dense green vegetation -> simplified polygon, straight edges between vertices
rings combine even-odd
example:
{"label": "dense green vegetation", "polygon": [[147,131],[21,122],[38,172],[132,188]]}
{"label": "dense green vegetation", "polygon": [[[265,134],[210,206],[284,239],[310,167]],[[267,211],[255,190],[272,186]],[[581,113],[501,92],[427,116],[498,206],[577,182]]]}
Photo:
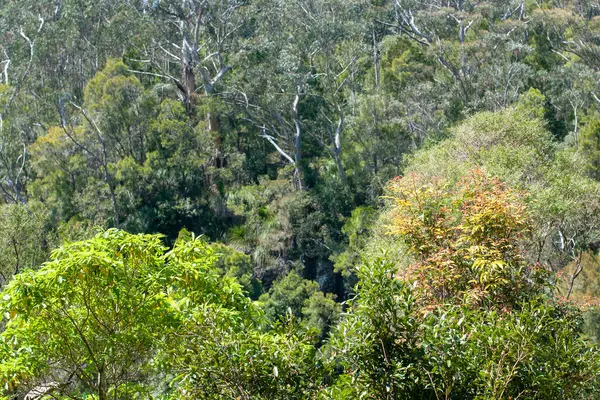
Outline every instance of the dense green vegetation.
{"label": "dense green vegetation", "polygon": [[600,5],[584,0],[553,1],[283,0],[0,0],[0,398],[89,399],[577,399],[600,398],[599,312],[600,272]]}

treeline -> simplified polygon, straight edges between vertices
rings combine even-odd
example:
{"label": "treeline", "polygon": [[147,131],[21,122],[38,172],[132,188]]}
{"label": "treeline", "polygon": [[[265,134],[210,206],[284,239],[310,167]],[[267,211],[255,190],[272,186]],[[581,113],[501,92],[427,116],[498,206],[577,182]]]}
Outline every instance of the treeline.
{"label": "treeline", "polygon": [[600,337],[598,315],[587,307],[597,305],[600,202],[600,63],[600,5],[585,1],[561,1],[265,0],[0,0],[0,283],[4,315],[0,345],[0,376],[7,396],[21,396],[36,387],[61,396],[208,398],[589,398],[595,394],[598,360],[588,340]]}

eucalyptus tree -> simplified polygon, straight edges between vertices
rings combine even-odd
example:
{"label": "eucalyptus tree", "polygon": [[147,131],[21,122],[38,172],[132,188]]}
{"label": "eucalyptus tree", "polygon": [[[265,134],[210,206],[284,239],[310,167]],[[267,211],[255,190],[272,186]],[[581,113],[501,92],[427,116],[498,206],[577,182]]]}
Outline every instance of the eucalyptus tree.
{"label": "eucalyptus tree", "polygon": [[[32,69],[38,47],[36,43],[44,27],[45,20],[39,15],[36,24],[31,23],[30,18],[25,17],[21,24],[16,24],[19,28],[18,35],[12,21],[2,21],[2,25],[6,24],[5,29],[5,36],[13,40],[8,40],[2,45],[3,59],[3,70],[0,93],[0,169],[2,177],[0,183],[0,189],[3,197],[6,202],[22,203],[26,201],[25,188],[26,161],[27,157],[26,147],[29,143],[26,135],[21,134],[20,129],[32,131],[32,127],[27,125],[27,118],[17,114],[18,110],[27,116],[27,106],[19,101]],[[19,110],[13,109],[19,106]]]}
{"label": "eucalyptus tree", "polygon": [[87,165],[91,166],[93,172],[99,172],[97,179],[104,181],[112,210],[112,225],[119,227],[119,209],[115,192],[117,184],[110,166],[125,157],[137,158],[142,162],[145,156],[142,126],[135,126],[140,117],[137,101],[141,95],[141,86],[136,78],[124,76],[125,64],[109,62],[103,72],[90,81],[86,88],[84,104],[80,105],[68,98],[60,99],[59,108],[61,120],[60,125],[67,138],[85,157]]}
{"label": "eucalyptus tree", "polygon": [[46,110],[54,111],[57,99],[50,90],[80,96],[88,79],[101,69],[108,58],[122,56],[134,42],[144,40],[139,37],[134,37],[131,32],[141,31],[139,26],[142,21],[143,11],[138,1],[94,0],[62,0],[32,1],[26,0],[21,2],[3,2],[1,23],[5,34],[0,48],[4,78],[8,77],[11,84],[15,85],[24,71],[28,70],[28,78],[24,90],[37,94],[35,101],[46,105]]}
{"label": "eucalyptus tree", "polygon": [[27,269],[34,269],[47,260],[49,253],[50,240],[52,236],[50,232],[51,218],[47,208],[38,201],[30,201],[25,204],[4,204],[0,206],[0,246],[3,250],[0,254],[0,288],[12,281],[13,276]]}
{"label": "eucalyptus tree", "polygon": [[[435,81],[439,84],[443,82],[451,82],[453,86],[450,90],[456,94],[456,99],[466,111],[504,107],[512,101],[516,100],[514,93],[516,88],[517,95],[527,84],[527,77],[532,74],[523,60],[527,53],[526,43],[528,35],[526,9],[523,2],[519,1],[514,2],[506,1],[485,4],[466,1],[434,2],[408,1],[396,0],[387,4],[387,9],[378,14],[375,20],[390,34],[394,34],[411,40],[423,47],[423,50],[437,63],[438,71]],[[490,93],[497,95],[505,94],[499,99],[491,101],[487,99]]]}
{"label": "eucalyptus tree", "polygon": [[[150,69],[132,71],[142,75],[149,75],[165,79],[176,86],[188,113],[193,114],[196,105],[195,99],[201,91],[206,97],[215,93],[215,87],[235,65],[230,64],[230,53],[235,52],[237,39],[248,24],[243,15],[243,10],[247,3],[243,0],[216,1],[212,0],[192,0],[188,1],[170,0],[160,0],[147,5],[148,13],[146,20],[151,27],[152,34],[151,43],[138,47],[138,52],[146,58],[140,61],[150,64]],[[207,122],[213,125],[211,129],[217,130],[215,118]]]}
{"label": "eucalyptus tree", "polygon": [[58,124],[61,119],[56,107],[65,96],[81,101],[83,90],[87,82],[104,64],[108,57],[122,55],[133,40],[127,34],[126,25],[132,29],[138,20],[140,9],[132,2],[121,2],[110,0],[95,2],[79,0],[27,1],[21,2],[3,2],[0,6],[0,26],[4,34],[0,46],[0,61],[2,89],[0,96],[0,134],[2,138],[0,148],[0,161],[3,177],[0,185],[5,200],[11,202],[25,202],[27,198],[27,183],[30,177],[28,146],[45,133],[51,125]]}
{"label": "eucalyptus tree", "polygon": [[[348,114],[352,112],[351,103],[362,86],[359,77],[359,59],[369,52],[364,42],[365,22],[359,15],[367,8],[359,2],[336,2],[306,1],[302,6],[310,22],[308,28],[314,49],[310,59],[310,68],[316,72],[316,83],[310,93],[315,104],[310,107],[312,124],[306,124],[308,132],[325,148],[334,161],[342,184],[346,185],[346,176],[343,158],[343,146],[346,126],[345,122]],[[313,111],[316,107],[318,111]]]}
{"label": "eucalyptus tree", "polygon": [[[362,27],[359,15],[364,6],[359,2],[325,2],[312,0],[293,3],[265,0],[252,3],[250,13],[261,18],[239,55],[243,65],[253,64],[254,68],[245,70],[231,80],[226,101],[241,110],[242,118],[258,135],[267,141],[280,156],[284,163],[292,166],[295,188],[305,188],[304,175],[303,149],[307,141],[313,140],[334,159],[341,180],[346,182],[342,158],[342,134],[348,101],[349,93],[358,90],[357,61],[364,51],[361,41]],[[274,36],[272,32],[278,32],[280,36]]]}

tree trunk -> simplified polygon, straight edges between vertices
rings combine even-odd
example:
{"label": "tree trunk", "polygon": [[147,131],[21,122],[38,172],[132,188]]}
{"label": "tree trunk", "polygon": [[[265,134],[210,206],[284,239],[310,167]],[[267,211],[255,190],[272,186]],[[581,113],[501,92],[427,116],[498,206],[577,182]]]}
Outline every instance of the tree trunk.
{"label": "tree trunk", "polygon": [[107,399],[106,392],[104,374],[104,367],[100,367],[100,368],[98,372],[97,380],[98,396],[99,400],[105,400]]}
{"label": "tree trunk", "polygon": [[372,31],[373,49],[373,56],[374,72],[375,86],[377,90],[379,89],[380,77],[379,72],[379,54],[377,46],[377,39],[374,27]]}
{"label": "tree trunk", "polygon": [[341,158],[341,154],[337,153],[336,152],[335,159],[335,160],[338,171],[342,185],[346,186],[347,184],[347,179],[345,173],[345,171],[342,164]]}
{"label": "tree trunk", "polygon": [[297,93],[293,105],[295,131],[294,154],[295,176],[297,183],[297,188],[301,191],[304,187],[303,176],[302,172],[301,161],[302,156],[301,147],[302,131],[299,119],[298,106],[300,100],[301,90],[302,89],[299,84],[297,87]]}
{"label": "tree trunk", "polygon": [[344,168],[342,162],[342,155],[341,134],[343,130],[344,121],[344,117],[340,107],[338,105],[338,109],[340,113],[340,117],[335,132],[331,137],[333,144],[333,153],[336,164],[340,178],[341,182],[345,187],[347,182]]}
{"label": "tree trunk", "polygon": [[304,188],[303,176],[301,164],[302,154],[301,149],[301,145],[302,131],[299,122],[296,118],[294,121],[296,128],[295,143],[294,162],[295,166],[295,170],[294,174],[296,179],[296,184],[298,189],[301,190]]}
{"label": "tree trunk", "polygon": [[184,91],[183,95],[184,97],[184,104],[188,115],[191,115],[193,111],[193,101],[196,91],[196,78],[194,69],[197,63],[197,46],[195,43],[192,47],[188,42],[187,35],[184,34],[181,52],[181,81]]}

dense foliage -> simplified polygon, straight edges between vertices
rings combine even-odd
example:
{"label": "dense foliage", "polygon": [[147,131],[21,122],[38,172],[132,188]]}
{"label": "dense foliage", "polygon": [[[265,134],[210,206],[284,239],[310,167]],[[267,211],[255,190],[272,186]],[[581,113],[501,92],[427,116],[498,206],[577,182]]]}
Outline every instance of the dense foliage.
{"label": "dense foliage", "polygon": [[600,276],[597,254],[600,247],[600,5],[586,0],[499,0],[484,2],[461,0],[0,0],[0,398],[162,398],[375,399],[432,398],[596,398],[597,394]]}

